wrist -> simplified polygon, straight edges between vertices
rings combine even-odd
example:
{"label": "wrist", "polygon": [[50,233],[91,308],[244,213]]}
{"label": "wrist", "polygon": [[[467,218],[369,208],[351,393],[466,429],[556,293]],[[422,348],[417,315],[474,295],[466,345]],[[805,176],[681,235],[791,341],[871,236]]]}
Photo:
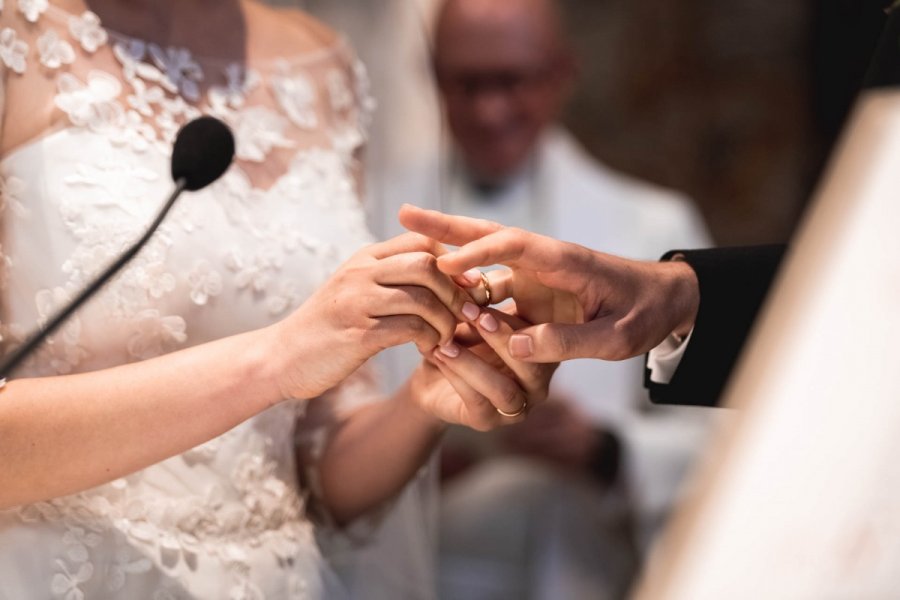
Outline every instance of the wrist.
{"label": "wrist", "polygon": [[336,378],[329,367],[337,366],[338,361],[329,361],[329,366],[322,364],[323,359],[345,351],[338,342],[315,326],[315,321],[307,318],[302,307],[287,318],[262,330],[264,337],[265,353],[268,357],[268,374],[275,384],[279,400],[286,399],[304,400],[317,397],[340,381],[343,377]]}
{"label": "wrist", "polygon": [[403,412],[409,419],[418,425],[429,429],[440,435],[447,429],[448,424],[423,406],[423,396],[429,393],[429,386],[428,377],[421,364],[411,376],[396,393],[394,399],[402,406]]}
{"label": "wrist", "polygon": [[273,340],[277,337],[272,327],[247,332],[238,343],[241,350],[236,359],[229,366],[229,372],[233,373],[238,381],[236,385],[243,390],[252,389],[263,409],[275,405],[291,396],[284,394],[281,384],[282,371],[279,358],[280,354]]}
{"label": "wrist", "polygon": [[667,265],[670,278],[670,296],[676,308],[674,327],[671,333],[680,338],[686,337],[694,327],[699,309],[700,302],[699,283],[695,272],[689,264],[676,255],[673,260],[663,264]]}

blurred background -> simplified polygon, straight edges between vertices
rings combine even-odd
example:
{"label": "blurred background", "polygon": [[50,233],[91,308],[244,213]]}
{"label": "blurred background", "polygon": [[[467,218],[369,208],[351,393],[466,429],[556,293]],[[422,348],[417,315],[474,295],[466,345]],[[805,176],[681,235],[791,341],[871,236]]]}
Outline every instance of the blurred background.
{"label": "blurred background", "polygon": [[[563,118],[573,133],[594,156],[620,171],[684,192],[699,205],[717,245],[728,245],[784,241],[794,228],[849,109],[880,31],[887,0],[795,0],[787,3],[746,0],[560,0],[580,67],[579,83]],[[431,89],[425,41],[438,0],[303,0],[305,8],[349,35],[369,69],[379,107],[373,129],[370,162],[372,197],[378,201],[379,173],[438,143],[441,135],[436,98]],[[384,231],[381,214],[373,219],[377,231]]]}

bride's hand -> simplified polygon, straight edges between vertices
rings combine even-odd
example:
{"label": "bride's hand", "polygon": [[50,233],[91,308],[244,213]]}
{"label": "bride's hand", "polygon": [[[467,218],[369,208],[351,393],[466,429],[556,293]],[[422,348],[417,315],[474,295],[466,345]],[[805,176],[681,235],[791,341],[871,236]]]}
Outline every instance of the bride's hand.
{"label": "bride's hand", "polygon": [[279,388],[283,397],[308,398],[317,396],[336,385],[382,349],[412,341],[422,353],[429,354],[436,346],[451,342],[458,322],[465,319],[464,309],[471,314],[477,309],[466,292],[437,269],[435,256],[445,251],[440,244],[418,234],[405,234],[390,240],[367,247],[349,259],[293,314],[273,328],[272,345],[280,362],[276,370]]}
{"label": "bride's hand", "polygon": [[465,425],[483,431],[523,420],[529,408],[546,401],[550,380],[558,364],[521,362],[511,357],[508,352],[508,340],[515,330],[530,325],[517,317],[495,309],[483,309],[475,319],[460,325],[457,338],[453,342],[441,346],[428,354],[411,380],[411,395],[421,409],[446,422]]}

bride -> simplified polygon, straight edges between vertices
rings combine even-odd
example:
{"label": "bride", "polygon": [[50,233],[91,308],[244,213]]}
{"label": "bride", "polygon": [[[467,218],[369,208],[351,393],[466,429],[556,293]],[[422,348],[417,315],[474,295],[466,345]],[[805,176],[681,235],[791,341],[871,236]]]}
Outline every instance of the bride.
{"label": "bride", "polygon": [[[383,511],[428,458],[447,421],[484,429],[520,419],[524,406],[543,400],[552,367],[517,364],[504,350],[515,318],[479,306],[461,289],[479,279],[451,280],[434,268],[439,245],[414,233],[372,245],[356,190],[368,103],[363,72],[342,40],[301,13],[278,11],[247,0],[8,0],[0,9],[0,49],[3,89],[0,177],[0,334],[8,350],[112,260],[146,225],[169,189],[168,158],[176,129],[202,112],[224,119],[236,133],[236,163],[219,182],[184,199],[138,257],[50,339],[0,391],[0,598],[335,598],[342,593],[318,550],[307,513],[316,506],[339,526]],[[427,358],[395,396],[379,401],[366,362],[382,349],[412,340]],[[474,346],[466,347],[453,336],[462,329]]]}

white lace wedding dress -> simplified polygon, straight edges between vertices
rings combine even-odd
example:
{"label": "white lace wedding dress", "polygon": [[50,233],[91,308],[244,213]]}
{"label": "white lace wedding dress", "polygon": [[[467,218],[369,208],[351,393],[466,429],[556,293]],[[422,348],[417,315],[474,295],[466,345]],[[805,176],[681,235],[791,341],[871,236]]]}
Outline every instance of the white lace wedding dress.
{"label": "white lace wedding dress", "polygon": [[[0,51],[4,83],[0,281],[3,344],[14,345],[120,252],[144,228],[172,186],[168,173],[171,143],[179,125],[202,113],[218,116],[231,126],[237,139],[237,163],[209,189],[184,196],[155,237],[134,262],[45,344],[17,375],[41,376],[87,371],[142,359],[272,323],[301,303],[337,265],[370,239],[357,195],[355,154],[363,142],[363,123],[369,104],[363,71],[341,41],[315,53],[247,64],[193,56],[185,49],[161,47],[105,30],[94,13],[71,14],[45,0],[8,0],[0,10]],[[305,421],[301,402],[274,408],[200,447],[124,478],[78,494],[0,512],[0,598],[154,598],[332,598],[339,593],[317,547],[296,473],[294,437]],[[38,113],[49,125],[35,135],[26,129]],[[350,393],[355,401],[374,392],[362,381]]]}

